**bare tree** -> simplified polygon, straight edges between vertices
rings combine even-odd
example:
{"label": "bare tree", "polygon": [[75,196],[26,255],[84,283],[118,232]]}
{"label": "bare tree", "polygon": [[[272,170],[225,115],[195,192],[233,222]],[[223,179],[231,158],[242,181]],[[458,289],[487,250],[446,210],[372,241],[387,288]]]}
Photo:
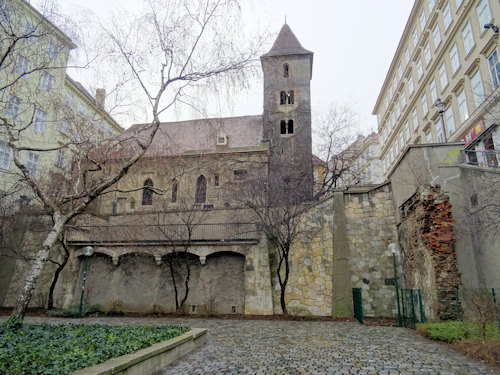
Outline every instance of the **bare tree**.
{"label": "bare tree", "polygon": [[[25,312],[50,250],[61,237],[67,224],[74,218],[83,213],[92,202],[123,177],[134,164],[143,156],[150,146],[160,124],[160,115],[164,113],[178,101],[190,103],[187,89],[196,86],[210,86],[216,84],[218,78],[224,78],[231,84],[244,83],[248,73],[255,64],[258,49],[234,43],[228,24],[236,19],[239,9],[237,0],[192,1],[174,0],[165,2],[147,1],[148,10],[142,16],[122,21],[121,28],[116,30],[104,29],[109,42],[108,54],[115,62],[122,59],[138,88],[145,94],[152,117],[151,122],[131,128],[125,135],[96,146],[92,139],[73,139],[66,144],[52,147],[34,146],[32,142],[25,142],[27,131],[35,128],[35,103],[23,106],[21,115],[15,98],[4,105],[5,111],[0,125],[18,174],[51,219],[53,224],[39,249],[17,300],[12,317],[24,318]],[[10,74],[17,55],[25,48],[33,49],[41,55],[46,49],[47,43],[37,31],[47,22],[42,16],[36,25],[26,28],[17,28],[14,33],[3,31],[11,41],[2,51],[0,66],[1,74],[12,79],[1,86],[22,92],[23,77],[36,73],[31,69],[26,69],[24,64],[15,75]],[[52,153],[69,146],[78,153],[73,166],[71,178],[65,188],[54,192],[46,181],[35,173],[31,164],[26,158],[27,153]],[[43,67],[44,72],[60,68],[49,65]],[[54,32],[52,25],[49,31]]]}

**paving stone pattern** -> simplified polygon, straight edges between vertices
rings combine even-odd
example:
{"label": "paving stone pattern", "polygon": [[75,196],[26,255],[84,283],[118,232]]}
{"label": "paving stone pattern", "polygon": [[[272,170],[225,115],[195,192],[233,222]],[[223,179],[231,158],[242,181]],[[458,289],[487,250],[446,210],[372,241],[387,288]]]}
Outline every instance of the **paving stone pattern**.
{"label": "paving stone pattern", "polygon": [[[291,374],[376,374],[380,375],[403,374],[498,374],[498,369],[469,359],[449,348],[419,336],[409,329],[390,327],[362,326],[357,323],[343,322],[308,322],[255,320],[179,319],[94,318],[84,320],[85,323],[124,324],[148,324],[161,325],[170,324],[209,328],[208,341],[204,346],[185,356],[160,372],[161,375],[180,374],[202,374],[206,375],[225,374]],[[27,318],[28,321],[49,322],[60,323],[64,319]],[[79,322],[73,319],[68,322],[75,323]]]}

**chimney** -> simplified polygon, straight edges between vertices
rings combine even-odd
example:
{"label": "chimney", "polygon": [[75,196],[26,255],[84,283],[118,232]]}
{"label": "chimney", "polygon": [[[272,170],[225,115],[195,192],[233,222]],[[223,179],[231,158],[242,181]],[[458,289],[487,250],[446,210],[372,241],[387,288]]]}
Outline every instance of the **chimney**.
{"label": "chimney", "polygon": [[105,89],[101,88],[97,88],[96,91],[95,97],[97,106],[100,109],[104,110],[105,108],[105,101],[106,93]]}

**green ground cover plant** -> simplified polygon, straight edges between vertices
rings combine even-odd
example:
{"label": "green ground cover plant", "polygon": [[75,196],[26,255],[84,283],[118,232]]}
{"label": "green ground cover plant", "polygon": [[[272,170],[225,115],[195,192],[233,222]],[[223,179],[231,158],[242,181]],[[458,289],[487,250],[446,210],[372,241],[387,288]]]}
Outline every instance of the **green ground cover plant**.
{"label": "green ground cover plant", "polygon": [[149,346],[155,343],[170,339],[189,331],[188,327],[165,326],[161,327],[149,326],[117,326],[95,325],[66,325],[24,324],[15,328],[4,324],[0,326],[0,374],[13,375],[28,374],[63,375],[79,369],[95,365],[111,358],[131,353]]}

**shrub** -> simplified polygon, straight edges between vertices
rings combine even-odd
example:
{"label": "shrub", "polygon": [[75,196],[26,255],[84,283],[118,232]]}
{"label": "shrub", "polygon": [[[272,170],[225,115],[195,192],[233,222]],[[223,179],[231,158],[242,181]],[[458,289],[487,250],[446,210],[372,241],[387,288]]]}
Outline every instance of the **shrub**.
{"label": "shrub", "polygon": [[[456,341],[467,339],[482,340],[482,331],[479,324],[469,322],[453,321],[446,322],[432,322],[420,324],[416,327],[418,332],[426,336],[436,340],[445,341],[450,343]],[[495,341],[500,341],[500,327],[494,323],[486,324],[486,336],[488,340]]]}
{"label": "shrub", "polygon": [[120,315],[124,315],[126,311],[124,303],[120,300],[119,299],[115,299],[108,304],[105,309],[106,314],[111,315],[119,316]]}
{"label": "shrub", "polygon": [[[46,315],[50,317],[76,318],[80,317],[79,316],[79,306],[72,306],[65,309],[53,309],[46,311]],[[84,305],[82,309],[82,316],[97,316],[105,314],[101,305],[97,304],[98,305]]]}

